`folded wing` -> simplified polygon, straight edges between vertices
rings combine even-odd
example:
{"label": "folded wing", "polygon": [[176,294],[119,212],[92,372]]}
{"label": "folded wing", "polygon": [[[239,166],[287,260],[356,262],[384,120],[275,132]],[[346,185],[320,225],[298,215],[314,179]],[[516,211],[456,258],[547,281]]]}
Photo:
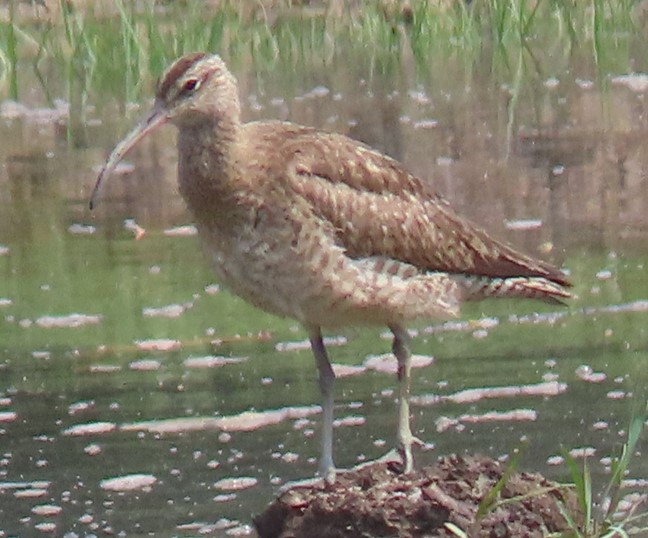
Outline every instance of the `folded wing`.
{"label": "folded wing", "polygon": [[514,277],[543,278],[563,286],[571,285],[565,275],[550,264],[531,258],[492,238],[476,225],[458,216],[445,201],[416,177],[410,174],[396,161],[342,135],[323,133],[308,129],[299,129],[286,139],[281,151],[290,163],[288,180],[294,190],[309,201],[315,213],[333,225],[340,245],[354,258],[386,257],[413,265],[424,271],[504,279]]}

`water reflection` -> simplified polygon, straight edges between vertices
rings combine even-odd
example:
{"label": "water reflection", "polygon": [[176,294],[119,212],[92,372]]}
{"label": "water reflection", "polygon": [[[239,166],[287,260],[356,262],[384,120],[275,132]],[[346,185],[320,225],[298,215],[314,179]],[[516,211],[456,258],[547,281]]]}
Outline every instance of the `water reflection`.
{"label": "water reflection", "polygon": [[[133,109],[122,123],[107,107],[87,128],[92,148],[69,147],[61,117],[42,123],[43,112],[27,108],[11,113],[3,106],[0,191],[0,535],[22,535],[34,529],[51,533],[222,534],[236,527],[244,534],[252,512],[261,510],[279,483],[314,474],[318,449],[319,407],[315,368],[299,327],[254,310],[219,289],[203,259],[175,185],[175,152],[172,129],[144,143],[107,187],[97,215],[88,214],[87,199],[98,163],[140,111]],[[646,297],[645,263],[647,190],[642,171],[648,167],[640,142],[646,130],[644,90],[562,77],[548,84],[529,84],[512,106],[512,90],[476,73],[470,81],[450,70],[445,77],[416,81],[411,73],[372,76],[364,66],[341,61],[325,74],[315,69],[298,74],[239,72],[247,119],[278,117],[350,134],[404,161],[411,170],[434,183],[459,210],[524,249],[563,263],[571,271],[578,296],[569,310],[524,303],[486,303],[468,307],[461,321],[416,326],[413,348],[420,356],[413,386],[416,433],[434,445],[417,455],[421,464],[449,451],[486,452],[497,457],[510,453],[523,435],[531,441],[525,466],[561,477],[560,445],[589,454],[599,483],[607,474],[609,458],[620,445],[631,413],[645,396]],[[375,330],[352,330],[334,337],[331,353],[338,373],[336,450],[339,464],[348,465],[380,455],[393,444],[395,380],[383,355],[390,343]],[[638,458],[631,468],[636,477],[646,476],[646,463]]]}

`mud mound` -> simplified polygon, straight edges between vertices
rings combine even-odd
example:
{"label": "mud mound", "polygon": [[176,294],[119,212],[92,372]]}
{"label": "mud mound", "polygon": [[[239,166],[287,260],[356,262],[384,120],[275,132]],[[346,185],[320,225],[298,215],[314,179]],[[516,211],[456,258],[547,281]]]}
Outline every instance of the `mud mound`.
{"label": "mud mound", "polygon": [[447,524],[454,525],[471,537],[543,537],[553,532],[567,530],[568,526],[560,512],[558,503],[562,502],[577,521],[581,518],[574,493],[536,473],[514,473],[500,493],[499,504],[478,521],[475,516],[480,502],[502,476],[505,466],[490,458],[476,457],[446,456],[439,459],[435,464],[407,475],[399,474],[390,464],[378,463],[340,474],[332,485],[326,485],[321,482],[308,486],[298,486],[281,494],[254,522],[260,538],[423,537],[456,537]]}

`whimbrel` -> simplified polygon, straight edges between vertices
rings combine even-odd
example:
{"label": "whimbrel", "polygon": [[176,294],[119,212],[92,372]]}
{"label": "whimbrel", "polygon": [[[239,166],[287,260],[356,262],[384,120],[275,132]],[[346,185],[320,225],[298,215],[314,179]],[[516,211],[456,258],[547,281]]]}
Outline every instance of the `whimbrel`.
{"label": "whimbrel", "polygon": [[208,259],[221,282],[246,301],[266,311],[298,320],[307,330],[318,370],[323,403],[320,474],[329,478],[334,472],[332,448],[334,375],[322,337],[322,328],[368,325],[386,325],[394,335],[392,349],[398,364],[399,402],[397,439],[405,473],[413,469],[412,445],[416,440],[409,425],[410,353],[406,322],[420,318],[444,318],[457,315],[462,302],[493,297],[520,297],[556,302],[569,297],[567,277],[557,268],[523,254],[494,239],[478,227],[458,215],[426,183],[408,172],[400,163],[348,137],[286,122],[268,121],[241,123],[237,82],[219,56],[193,52],[176,60],[160,79],[152,112],[114,148],[100,173],[89,205],[93,208],[101,182],[135,144],[167,121],[178,127],[178,178],[180,191],[195,220]]}

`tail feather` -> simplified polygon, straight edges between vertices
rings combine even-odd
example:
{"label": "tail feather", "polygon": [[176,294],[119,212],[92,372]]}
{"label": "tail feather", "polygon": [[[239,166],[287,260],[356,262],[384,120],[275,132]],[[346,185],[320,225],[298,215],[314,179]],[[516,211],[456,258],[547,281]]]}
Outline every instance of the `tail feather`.
{"label": "tail feather", "polygon": [[541,277],[516,277],[496,278],[468,275],[457,275],[457,280],[462,292],[464,301],[479,300],[493,297],[508,298],[524,298],[540,300],[554,304],[564,304],[563,299],[568,299],[573,296],[560,284]]}

